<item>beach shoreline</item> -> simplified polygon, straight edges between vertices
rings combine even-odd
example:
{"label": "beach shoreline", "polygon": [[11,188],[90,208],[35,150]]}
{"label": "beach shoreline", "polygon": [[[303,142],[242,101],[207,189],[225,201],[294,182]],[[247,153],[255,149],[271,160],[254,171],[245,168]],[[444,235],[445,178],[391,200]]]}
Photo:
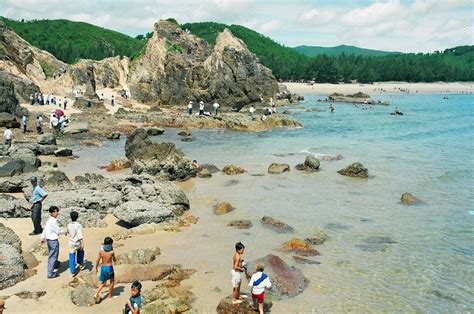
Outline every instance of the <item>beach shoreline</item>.
{"label": "beach shoreline", "polygon": [[463,93],[474,93],[474,82],[444,82],[422,83],[396,82],[378,82],[371,84],[363,84],[353,83],[345,84],[315,83],[312,85],[305,83],[281,82],[293,93],[304,95],[329,95],[333,93],[352,94],[359,92],[362,92],[371,95],[399,93],[404,93],[408,90],[410,94],[417,93],[421,94],[438,93],[444,94]]}

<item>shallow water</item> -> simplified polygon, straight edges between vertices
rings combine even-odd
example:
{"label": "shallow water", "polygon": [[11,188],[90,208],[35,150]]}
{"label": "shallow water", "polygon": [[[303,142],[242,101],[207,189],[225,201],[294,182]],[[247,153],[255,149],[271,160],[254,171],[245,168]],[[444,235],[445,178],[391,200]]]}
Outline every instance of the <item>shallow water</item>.
{"label": "shallow water", "polygon": [[[468,213],[473,209],[474,97],[470,95],[452,95],[446,100],[440,95],[420,95],[385,95],[375,98],[391,102],[391,107],[375,106],[366,110],[351,105],[337,104],[335,112],[305,112],[309,108],[327,109],[327,104],[316,103],[316,96],[308,96],[302,107],[293,107],[294,116],[305,125],[302,129],[248,133],[223,130],[196,130],[192,133],[198,140],[188,143],[180,142],[175,130],[169,130],[155,140],[171,140],[191,158],[203,163],[213,163],[220,167],[232,163],[244,167],[249,172],[235,176],[215,175],[210,179],[197,179],[183,185],[191,201],[192,213],[200,217],[199,224],[177,235],[173,245],[164,249],[162,259],[171,262],[178,257],[185,261],[183,266],[199,269],[188,282],[197,296],[195,307],[198,311],[213,311],[219,300],[230,292],[230,269],[234,242],[243,241],[247,247],[245,259],[252,260],[273,252],[302,270],[311,283],[304,293],[292,299],[275,300],[274,312],[447,312],[474,311],[472,283],[474,279],[474,217]],[[321,265],[296,265],[291,254],[279,253],[278,246],[292,237],[305,238],[320,227],[331,237],[324,244],[316,247],[322,255],[314,258]],[[90,171],[112,159],[123,156],[123,141],[107,142],[103,147],[77,150],[81,158],[64,164],[73,169]],[[342,154],[344,159],[337,161],[321,161],[321,171],[311,174],[298,172],[292,168],[309,154]],[[259,221],[263,215],[270,215],[295,227],[294,235],[278,234],[261,226]],[[353,162],[361,162],[369,169],[370,179],[357,179],[341,176],[335,172]],[[238,209],[228,215],[216,216],[212,215],[212,204],[226,200]],[[292,172],[279,175],[267,175],[267,166],[272,162],[289,163]],[[425,202],[417,206],[403,206],[398,201],[403,192],[410,192]],[[235,230],[225,225],[234,219],[251,219],[254,225],[250,230]],[[391,116],[394,106],[400,106],[405,116]],[[389,237],[385,241],[373,237]]]}

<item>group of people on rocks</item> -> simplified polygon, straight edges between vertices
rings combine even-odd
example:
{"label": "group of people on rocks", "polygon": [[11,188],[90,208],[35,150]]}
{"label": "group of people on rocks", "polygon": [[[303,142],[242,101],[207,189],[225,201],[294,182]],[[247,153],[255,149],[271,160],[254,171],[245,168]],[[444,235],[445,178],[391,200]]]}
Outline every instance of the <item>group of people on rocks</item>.
{"label": "group of people on rocks", "polygon": [[[71,277],[75,277],[79,272],[86,269],[85,261],[84,238],[83,228],[81,224],[78,220],[79,214],[76,210],[70,213],[70,221],[67,225],[66,230],[61,229],[58,222],[60,211],[57,206],[50,206],[48,210],[50,216],[43,229],[41,225],[41,217],[43,201],[47,198],[48,193],[42,189],[39,185],[37,177],[33,176],[31,182],[33,189],[31,203],[31,214],[34,230],[28,235],[40,235],[40,241],[41,245],[46,244],[48,249],[47,276],[48,279],[59,277],[58,271],[60,264],[58,259],[60,248],[59,239],[62,234],[68,235],[69,259],[69,268]],[[116,260],[115,254],[113,248],[113,239],[109,237],[105,237],[97,257],[95,265],[95,272],[99,274],[99,285],[94,297],[96,303],[99,303],[102,299],[100,295],[101,290],[109,283],[108,298],[113,298],[113,292],[115,280],[115,274],[113,265]],[[131,288],[131,296],[125,305],[125,313],[139,313],[142,307],[143,301],[141,294],[142,284],[138,281],[133,281]]]}
{"label": "group of people on rocks", "polygon": [[[35,126],[37,134],[43,134],[43,118],[42,114],[38,114],[35,121]],[[22,127],[23,133],[27,133],[28,119],[26,115],[27,114],[23,114],[22,119]],[[14,136],[12,135],[11,135],[10,139]],[[11,146],[11,142],[10,141],[9,146]]]}
{"label": "group of people on rocks", "polygon": [[63,108],[65,110],[67,109],[68,101],[69,101],[67,97],[61,98],[57,98],[56,96],[49,93],[47,94],[46,95],[40,92],[35,92],[34,94],[30,95],[30,104],[33,105],[37,104],[40,105],[58,105],[59,108]]}
{"label": "group of people on rocks", "polygon": [[[205,105],[203,101],[200,101],[199,104],[199,115],[202,116],[211,116],[211,113],[206,111],[205,110]],[[216,101],[215,101],[212,106],[214,113],[215,117],[216,115],[217,117],[220,106],[218,102]],[[194,114],[193,113],[194,102],[190,100],[187,106],[189,116],[190,115]]]}

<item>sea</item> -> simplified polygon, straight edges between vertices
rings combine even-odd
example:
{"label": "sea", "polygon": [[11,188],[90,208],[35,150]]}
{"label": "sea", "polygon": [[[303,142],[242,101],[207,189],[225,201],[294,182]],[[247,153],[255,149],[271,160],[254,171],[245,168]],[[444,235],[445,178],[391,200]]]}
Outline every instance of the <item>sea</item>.
{"label": "sea", "polygon": [[[414,94],[384,94],[372,96],[377,100],[389,102],[391,106],[336,104],[334,113],[329,112],[327,103],[318,102],[323,96],[311,95],[299,104],[278,109],[287,109],[305,127],[296,129],[282,129],[253,133],[216,129],[193,130],[194,142],[181,142],[176,129],[169,129],[153,141],[172,141],[190,158],[202,163],[211,163],[221,168],[230,163],[247,169],[243,175],[227,176],[219,173],[208,179],[196,179],[180,184],[191,201],[191,213],[200,218],[197,224],[176,234],[171,242],[162,247],[162,262],[179,262],[185,267],[197,269],[196,273],[183,283],[191,286],[196,298],[193,307],[196,312],[214,312],[219,300],[231,293],[230,273],[235,242],[242,241],[246,247],[244,259],[249,261],[271,254],[279,255],[288,265],[298,268],[310,282],[305,291],[294,298],[267,296],[273,302],[273,313],[406,312],[441,312],[445,313],[474,312],[474,127],[474,95],[457,94]],[[106,141],[102,147],[80,147],[76,152],[81,158],[61,164],[65,171],[100,171],[97,167],[124,155],[122,141]],[[280,251],[281,244],[293,238],[305,239],[321,230],[329,236],[324,244],[315,246],[321,255],[309,258],[321,264],[298,264],[291,254]],[[358,161],[369,169],[369,179],[343,177],[336,171]],[[292,226],[296,231],[292,234],[280,234],[261,225],[262,216],[271,216]],[[293,166],[303,162],[307,154],[321,158],[320,171],[313,173],[298,172]],[[237,210],[217,217],[212,211],[213,206],[220,201],[230,202]],[[273,175],[267,173],[268,166],[273,162],[290,164],[291,172]],[[248,230],[233,229],[226,224],[237,219],[250,219],[254,225]],[[408,191],[421,200],[420,204],[408,206],[400,203],[400,196]],[[323,156],[343,155],[342,160],[324,161]],[[404,115],[390,115],[397,105]],[[244,279],[242,291],[250,291]]]}

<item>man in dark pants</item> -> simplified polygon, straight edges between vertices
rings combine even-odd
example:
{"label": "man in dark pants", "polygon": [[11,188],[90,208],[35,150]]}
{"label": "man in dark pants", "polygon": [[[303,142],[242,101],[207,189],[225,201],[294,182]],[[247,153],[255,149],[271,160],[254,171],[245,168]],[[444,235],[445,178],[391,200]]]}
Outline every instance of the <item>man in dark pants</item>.
{"label": "man in dark pants", "polygon": [[43,230],[41,226],[42,203],[49,194],[42,190],[38,183],[37,177],[33,176],[31,179],[31,183],[33,187],[32,200],[32,205],[31,209],[32,213],[31,216],[34,226],[34,230],[28,235],[36,235],[41,234]]}

